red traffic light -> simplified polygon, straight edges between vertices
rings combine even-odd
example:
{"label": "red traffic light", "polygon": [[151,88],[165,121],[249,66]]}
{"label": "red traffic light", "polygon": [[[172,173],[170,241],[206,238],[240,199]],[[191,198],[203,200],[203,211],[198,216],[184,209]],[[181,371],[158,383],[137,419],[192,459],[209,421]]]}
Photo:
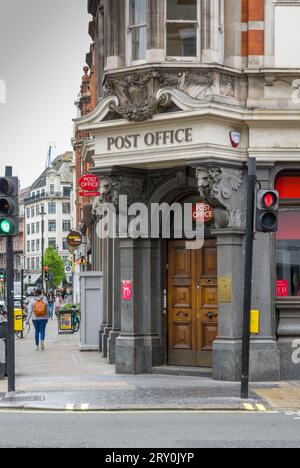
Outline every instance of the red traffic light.
{"label": "red traffic light", "polygon": [[270,209],[275,206],[278,202],[278,198],[277,198],[275,193],[273,192],[267,192],[263,197],[262,202],[265,207],[265,208]]}

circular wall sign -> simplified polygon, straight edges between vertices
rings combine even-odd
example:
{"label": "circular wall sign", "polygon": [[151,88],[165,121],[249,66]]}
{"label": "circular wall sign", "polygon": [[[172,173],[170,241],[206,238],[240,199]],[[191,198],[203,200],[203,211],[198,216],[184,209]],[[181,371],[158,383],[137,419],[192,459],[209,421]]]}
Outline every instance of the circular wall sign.
{"label": "circular wall sign", "polygon": [[92,174],[89,174],[82,176],[79,181],[79,185],[82,190],[88,192],[93,192],[97,190],[100,186],[100,181],[98,177]]}
{"label": "circular wall sign", "polygon": [[193,205],[193,219],[199,222],[209,223],[210,222],[214,219],[214,210],[209,204],[201,202],[200,202]]}
{"label": "circular wall sign", "polygon": [[82,236],[80,232],[75,231],[71,231],[68,236],[67,239],[68,245],[71,247],[79,247],[82,243]]}

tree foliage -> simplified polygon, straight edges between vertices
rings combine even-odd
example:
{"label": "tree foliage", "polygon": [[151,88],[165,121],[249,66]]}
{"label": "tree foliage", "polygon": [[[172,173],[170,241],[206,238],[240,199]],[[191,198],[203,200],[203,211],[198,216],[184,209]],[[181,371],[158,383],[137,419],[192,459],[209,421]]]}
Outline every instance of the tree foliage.
{"label": "tree foliage", "polygon": [[54,276],[53,285],[55,288],[59,286],[62,282],[66,280],[65,267],[65,265],[62,259],[57,252],[52,246],[51,246],[47,248],[47,249],[44,256],[44,266],[48,267],[49,271],[49,273],[52,272]]}

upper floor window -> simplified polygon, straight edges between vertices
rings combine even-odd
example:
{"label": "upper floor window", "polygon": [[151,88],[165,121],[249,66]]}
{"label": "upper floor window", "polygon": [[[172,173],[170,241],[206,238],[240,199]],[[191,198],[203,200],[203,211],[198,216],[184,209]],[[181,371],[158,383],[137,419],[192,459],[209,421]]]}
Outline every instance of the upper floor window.
{"label": "upper floor window", "polygon": [[55,186],[56,185],[52,184],[50,186],[50,195],[54,195],[55,193]]}
{"label": "upper floor window", "polygon": [[63,214],[70,214],[71,210],[71,206],[70,203],[63,203],[62,206],[62,210]]}
{"label": "upper floor window", "polygon": [[167,32],[167,56],[172,57],[198,57],[197,43],[199,43],[200,39],[198,41],[199,33],[199,21],[198,0],[166,0],[167,4],[167,24],[166,28]]}
{"label": "upper floor window", "polygon": [[284,68],[300,68],[300,31],[299,27],[300,15],[300,5],[277,5],[275,11],[275,62],[277,67]]}
{"label": "upper floor window", "polygon": [[54,202],[49,202],[48,205],[48,214],[56,214],[56,203]]}
{"label": "upper floor window", "polygon": [[146,59],[147,39],[147,0],[129,0],[129,10],[128,14],[129,18],[128,24],[129,42],[129,51],[130,61],[137,61]]}

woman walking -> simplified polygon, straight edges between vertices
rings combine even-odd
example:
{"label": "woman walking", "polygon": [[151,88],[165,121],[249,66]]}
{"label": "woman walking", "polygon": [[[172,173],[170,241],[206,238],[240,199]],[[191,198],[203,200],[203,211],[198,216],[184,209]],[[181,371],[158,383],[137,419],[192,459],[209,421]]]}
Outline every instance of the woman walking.
{"label": "woman walking", "polygon": [[45,338],[46,328],[48,321],[48,304],[47,300],[43,294],[42,290],[35,290],[34,297],[30,303],[28,309],[29,314],[28,317],[28,323],[32,317],[33,324],[35,328],[35,337],[36,349],[39,350],[41,345],[41,350],[44,351],[45,347]]}
{"label": "woman walking", "polygon": [[55,297],[52,291],[48,295],[48,305],[49,317],[52,321],[53,319],[54,313],[55,301]]}

